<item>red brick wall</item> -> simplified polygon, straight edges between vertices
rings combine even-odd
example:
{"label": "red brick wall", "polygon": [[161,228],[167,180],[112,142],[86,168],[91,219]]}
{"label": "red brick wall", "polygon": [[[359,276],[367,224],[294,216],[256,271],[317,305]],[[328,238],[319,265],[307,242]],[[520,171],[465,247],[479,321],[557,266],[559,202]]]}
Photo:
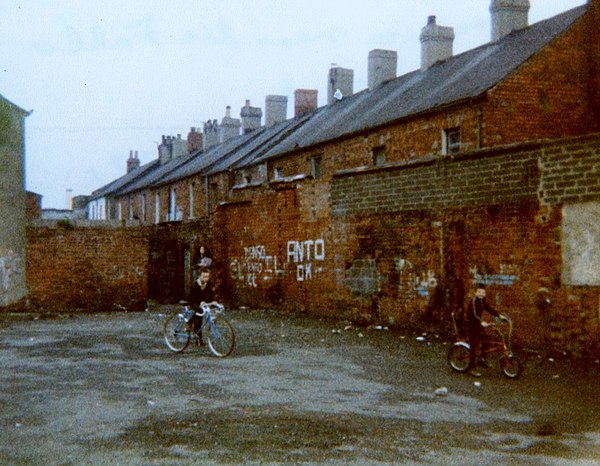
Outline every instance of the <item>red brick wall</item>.
{"label": "red brick wall", "polygon": [[544,138],[553,138],[595,131],[600,129],[597,117],[592,108],[593,81],[595,77],[591,67],[593,62],[590,55],[593,47],[599,47],[591,41],[599,25],[590,16],[586,16],[573,27],[538,54],[534,56],[514,73],[488,93],[489,101],[483,107],[483,146],[488,146]]}
{"label": "red brick wall", "polygon": [[29,291],[28,299],[33,307],[45,311],[65,312],[80,311],[111,311],[125,308],[129,310],[144,310],[147,296],[147,271],[149,255],[147,233],[147,228],[136,228],[28,227],[27,232],[28,245],[27,258],[27,280]]}
{"label": "red brick wall", "polygon": [[[517,326],[516,340],[541,347],[551,337],[557,346],[575,345],[579,349],[596,341],[599,333],[596,305],[600,297],[598,288],[565,287],[561,283],[561,203],[600,200],[600,177],[589,175],[600,170],[599,134],[548,143],[531,143],[391,166],[349,171],[315,181],[310,177],[237,190],[240,200],[220,208],[214,230],[220,256],[227,257],[233,293],[238,300],[251,305],[280,306],[298,311],[341,317],[364,318],[403,325],[426,325],[448,319],[447,305],[454,309],[462,309],[475,281],[488,282],[491,301],[512,314]],[[550,311],[539,308],[539,289],[546,288],[554,303]],[[298,159],[287,167],[283,158],[276,163],[291,172],[308,170]],[[584,323],[575,317],[585,311]]]}

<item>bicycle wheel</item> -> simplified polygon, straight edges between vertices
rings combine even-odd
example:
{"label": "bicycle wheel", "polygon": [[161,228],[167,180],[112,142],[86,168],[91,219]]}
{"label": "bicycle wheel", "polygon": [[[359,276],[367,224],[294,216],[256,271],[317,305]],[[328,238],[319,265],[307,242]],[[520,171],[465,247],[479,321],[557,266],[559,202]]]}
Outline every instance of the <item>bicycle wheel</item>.
{"label": "bicycle wheel", "polygon": [[207,325],[205,329],[205,336],[209,348],[214,355],[220,357],[226,357],[233,351],[235,343],[235,336],[233,328],[225,318],[221,317],[214,317]]}
{"label": "bicycle wheel", "polygon": [[500,359],[500,367],[504,375],[508,378],[514,379],[518,377],[521,373],[522,367],[520,360],[514,356],[502,356]]}
{"label": "bicycle wheel", "polygon": [[180,312],[176,312],[167,318],[163,326],[163,334],[165,342],[169,349],[174,352],[180,352],[184,351],[190,342],[191,334],[186,327],[186,322],[183,316]]}
{"label": "bicycle wheel", "polygon": [[471,359],[470,348],[468,344],[464,342],[456,342],[450,349],[448,355],[448,361],[452,369],[456,371],[461,373],[465,372],[471,368]]}

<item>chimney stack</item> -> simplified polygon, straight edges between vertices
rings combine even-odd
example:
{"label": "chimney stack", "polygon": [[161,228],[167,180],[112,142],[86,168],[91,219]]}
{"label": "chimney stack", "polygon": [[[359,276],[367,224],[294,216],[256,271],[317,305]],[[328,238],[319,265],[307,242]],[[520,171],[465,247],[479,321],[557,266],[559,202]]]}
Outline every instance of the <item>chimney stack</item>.
{"label": "chimney stack", "polygon": [[222,143],[226,141],[235,137],[239,136],[240,132],[240,128],[241,124],[239,119],[235,119],[231,117],[231,107],[227,105],[225,115],[220,124],[218,132],[219,136],[219,143]]}
{"label": "chimney stack", "polygon": [[138,156],[138,151],[136,150],[134,156],[134,151],[130,149],[129,157],[127,161],[127,164],[126,173],[128,173],[137,168],[140,166],[140,162]]}
{"label": "chimney stack", "polygon": [[453,42],[455,37],[453,28],[436,25],[436,16],[429,16],[428,21],[426,26],[422,28],[420,37],[421,47],[421,70],[425,70],[437,62],[447,59],[453,55]]}
{"label": "chimney stack", "polygon": [[219,125],[217,119],[213,120],[208,120],[204,125],[204,133],[203,144],[204,152],[210,148],[219,144]]}
{"label": "chimney stack", "polygon": [[287,103],[288,99],[287,96],[275,95],[267,95],[265,101],[265,126],[270,127],[278,123],[283,122],[287,120]]}
{"label": "chimney stack", "polygon": [[258,107],[250,107],[250,101],[246,99],[245,106],[241,110],[240,114],[241,118],[242,133],[246,134],[261,127],[262,110]]}
{"label": "chimney stack", "polygon": [[188,153],[192,153],[203,149],[203,134],[195,127],[191,127],[188,133],[187,138],[187,147]]}
{"label": "chimney stack", "polygon": [[392,80],[396,78],[397,62],[397,52],[389,50],[376,49],[369,52],[368,61],[368,84],[369,90],[373,90],[380,85],[385,82]]}
{"label": "chimney stack", "polygon": [[353,70],[339,67],[336,65],[332,65],[329,72],[328,87],[328,105],[331,105],[334,101],[334,96],[338,90],[341,94],[342,98],[353,94],[353,82],[354,74]]}
{"label": "chimney stack", "polygon": [[296,89],[295,92],[295,118],[303,115],[318,108],[318,90],[310,89]]}
{"label": "chimney stack", "polygon": [[160,163],[162,165],[177,157],[187,154],[187,141],[181,138],[181,134],[177,134],[177,136],[162,136],[161,144],[158,146],[158,150]]}
{"label": "chimney stack", "polygon": [[530,8],[530,4],[529,0],[492,0],[490,7],[492,27],[491,36],[491,41],[496,41],[516,30],[522,29],[528,27],[528,13]]}

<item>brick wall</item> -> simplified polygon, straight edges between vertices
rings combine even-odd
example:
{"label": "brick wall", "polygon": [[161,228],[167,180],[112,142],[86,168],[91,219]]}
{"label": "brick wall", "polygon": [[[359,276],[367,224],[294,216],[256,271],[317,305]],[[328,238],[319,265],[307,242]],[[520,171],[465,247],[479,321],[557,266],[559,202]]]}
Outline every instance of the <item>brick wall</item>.
{"label": "brick wall", "polygon": [[593,111],[593,101],[595,73],[592,68],[598,45],[593,40],[598,28],[597,23],[598,19],[588,14],[561,36],[553,41],[539,53],[532,57],[514,73],[488,92],[488,99],[483,106],[482,137],[482,147],[543,138],[554,138],[591,132],[600,130],[598,114]]}
{"label": "brick wall", "polygon": [[149,254],[147,228],[88,228],[65,225],[61,227],[28,227],[27,232],[28,245],[27,256],[27,281],[29,290],[28,299],[33,307],[45,311],[61,312],[86,311],[107,311],[123,309],[134,310],[144,310],[147,297],[147,273]]}
{"label": "brick wall", "polygon": [[345,171],[334,178],[331,191],[332,215],[360,214],[406,210],[427,209],[485,203],[498,203],[507,202],[517,199],[536,199],[539,180],[538,159],[541,153],[535,150],[492,156],[492,151],[480,151],[470,156],[452,157],[437,157],[423,158],[415,161],[383,167]]}
{"label": "brick wall", "polygon": [[[502,309],[509,309],[519,328],[515,337],[531,346],[553,345],[579,352],[591,351],[598,342],[600,331],[597,307],[600,297],[599,288],[567,286],[561,283],[561,204],[573,202],[600,202],[600,134],[548,143],[525,144],[468,154],[453,158],[430,159],[388,168],[347,171],[333,177],[331,191],[333,237],[338,238],[334,253],[346,258],[346,285],[354,296],[362,297],[363,312],[371,312],[376,318],[404,324],[444,320],[444,307],[462,308],[472,286],[477,280],[489,283],[492,300]],[[541,294],[550,297],[553,304],[548,309],[540,300]],[[354,280],[356,276],[364,278],[362,282]]]}

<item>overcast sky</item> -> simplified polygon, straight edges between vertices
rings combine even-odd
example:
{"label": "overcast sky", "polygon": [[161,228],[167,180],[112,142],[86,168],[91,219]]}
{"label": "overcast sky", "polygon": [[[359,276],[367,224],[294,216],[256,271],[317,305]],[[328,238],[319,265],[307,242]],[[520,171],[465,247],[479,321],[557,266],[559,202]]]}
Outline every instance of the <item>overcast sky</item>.
{"label": "overcast sky", "polygon": [[[157,145],[163,135],[186,135],[191,126],[200,127],[209,119],[222,119],[227,105],[232,106],[232,116],[237,118],[246,99],[264,109],[265,96],[272,94],[288,96],[288,118],[293,114],[293,91],[300,88],[319,89],[319,105],[326,104],[328,72],[332,63],[354,70],[354,92],[367,88],[367,59],[369,51],[378,48],[398,51],[398,76],[420,67],[420,31],[431,14],[437,16],[437,24],[455,28],[454,51],[455,55],[490,41],[489,0],[210,0],[0,0],[0,95],[32,113],[26,120],[26,188],[43,196],[43,208],[66,208],[67,188],[75,195],[87,194],[124,174],[129,150],[138,150],[142,165],[157,157]],[[587,2],[583,0],[531,0],[530,25]]]}

